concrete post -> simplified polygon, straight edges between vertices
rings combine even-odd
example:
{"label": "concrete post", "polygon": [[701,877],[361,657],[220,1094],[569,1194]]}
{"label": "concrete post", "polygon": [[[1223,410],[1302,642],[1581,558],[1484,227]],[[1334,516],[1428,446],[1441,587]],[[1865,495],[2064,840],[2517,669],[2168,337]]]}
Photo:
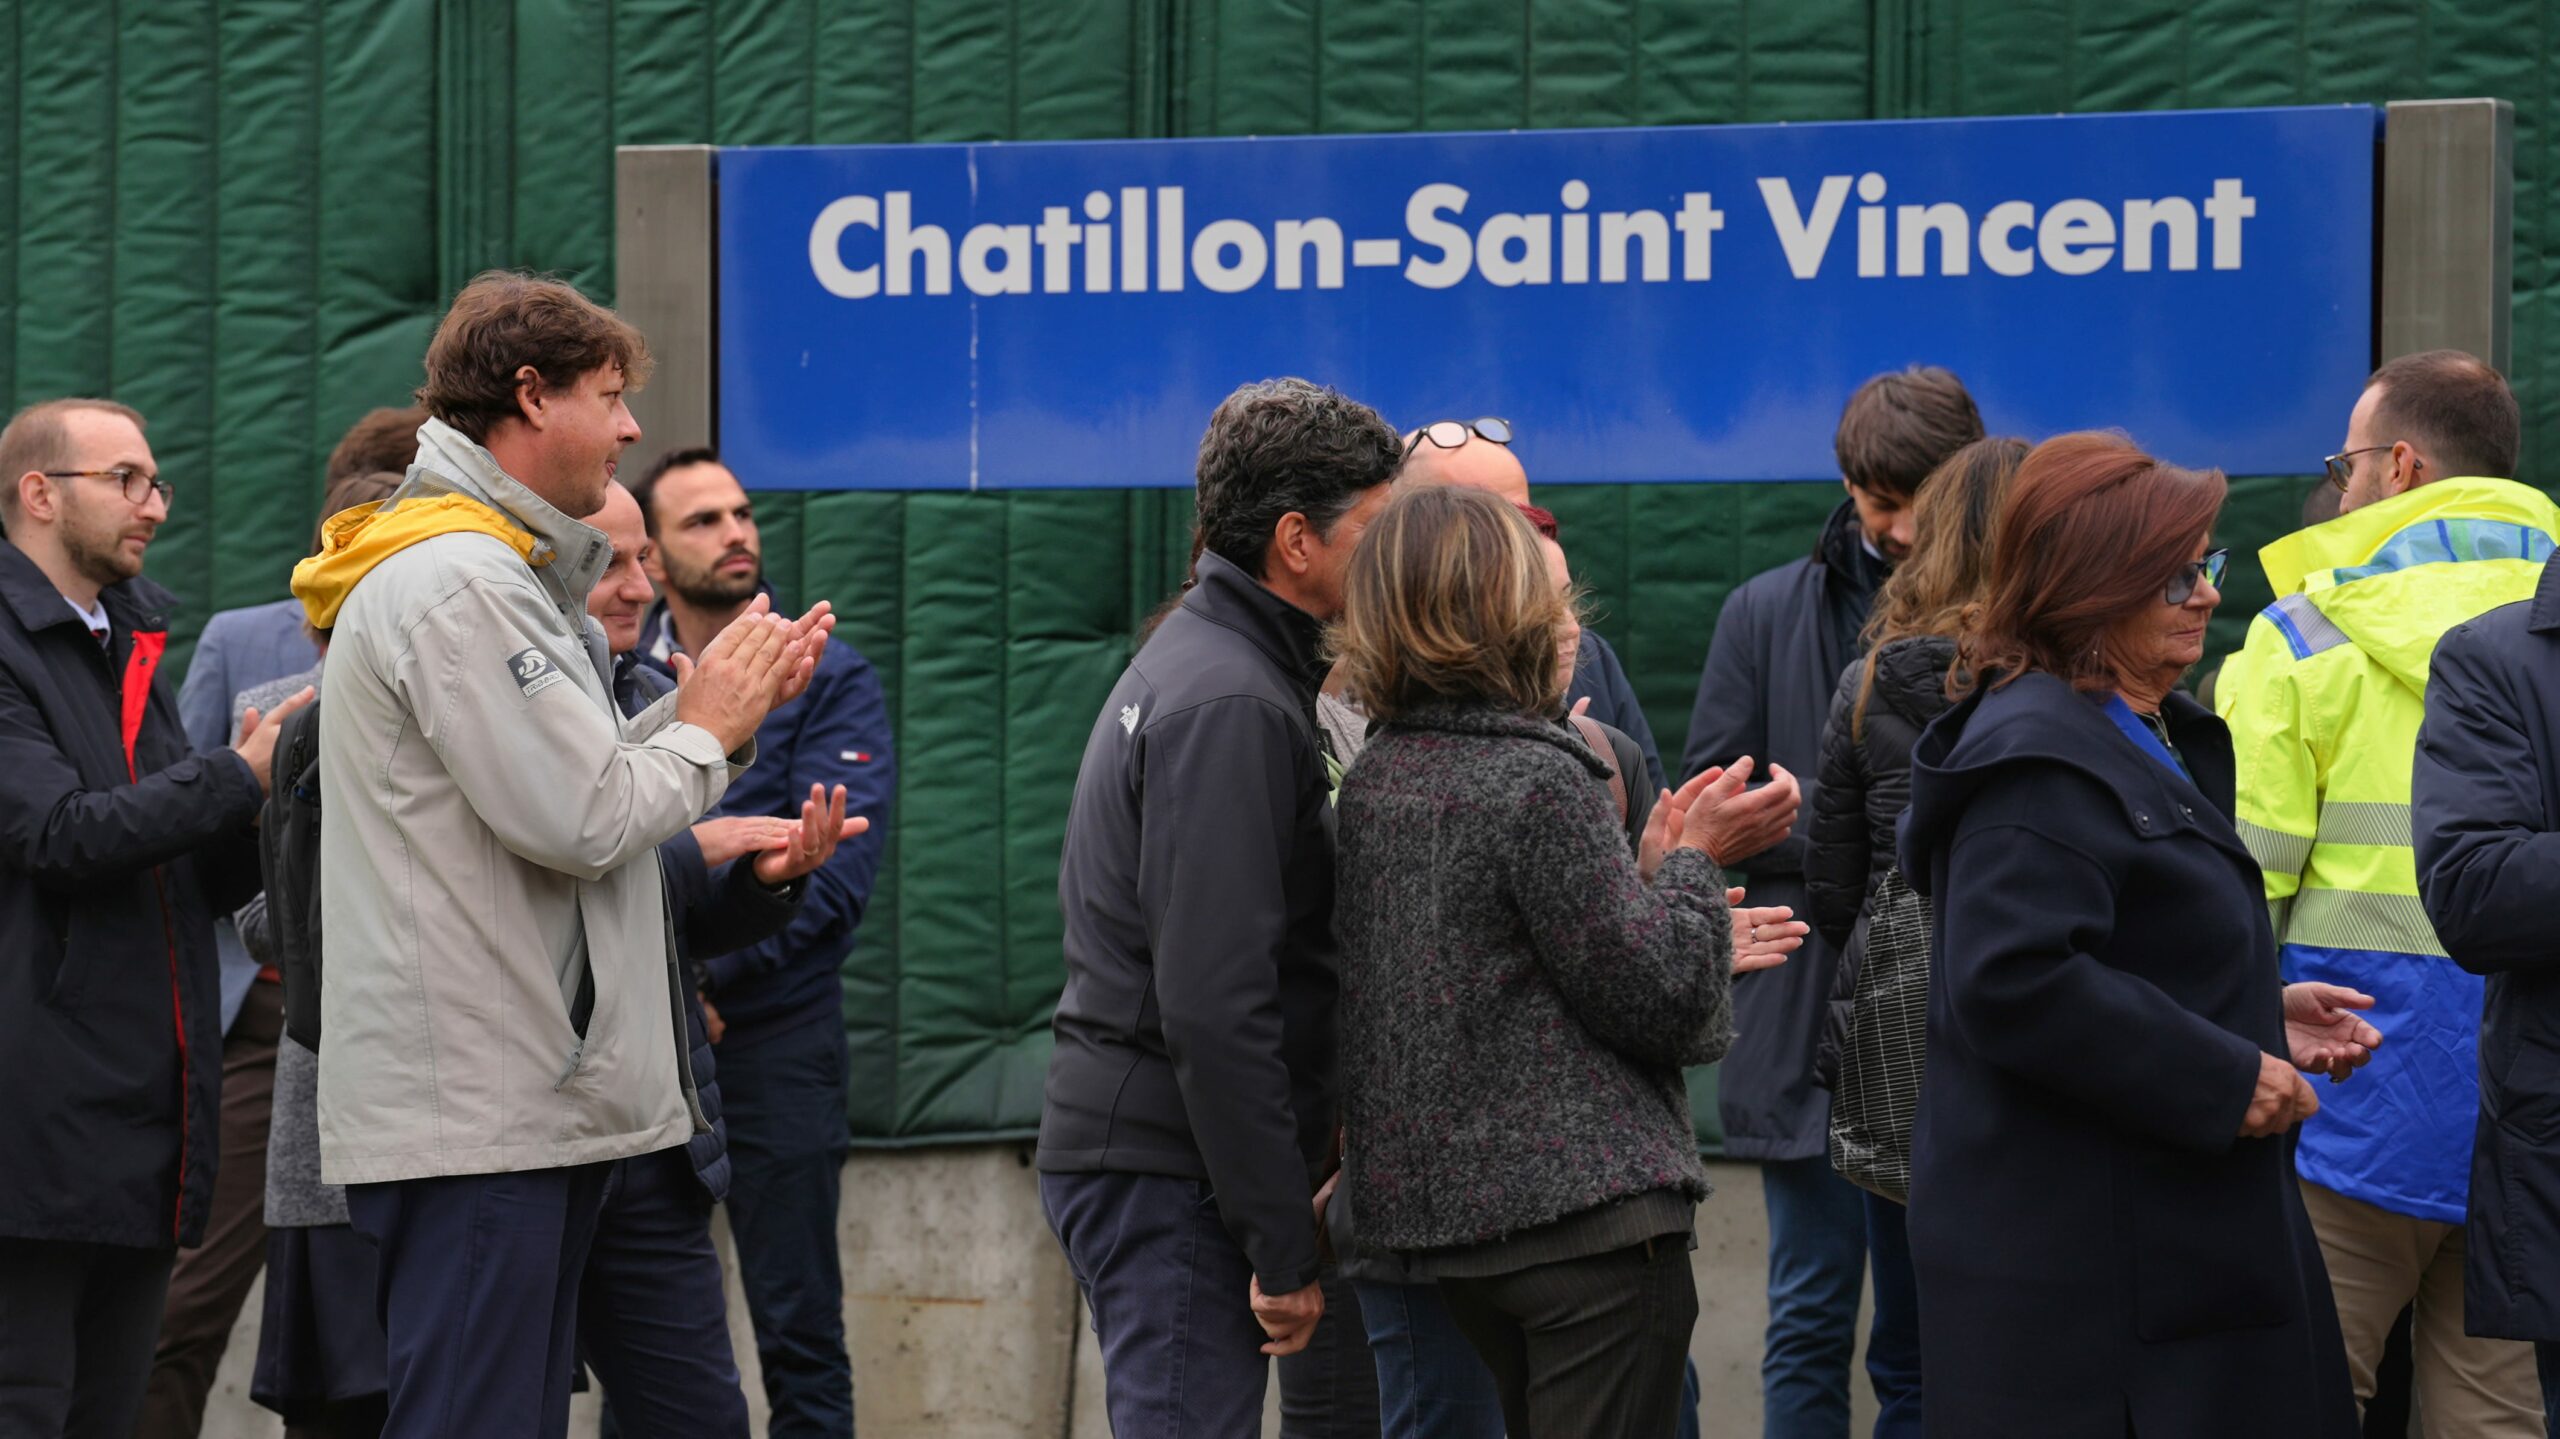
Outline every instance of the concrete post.
{"label": "concrete post", "polygon": [[2503,372],[2510,367],[2512,321],[2514,107],[2510,102],[2490,99],[2398,101],[2386,106],[2379,275],[2379,358],[2385,360],[2432,348],[2454,348],[2478,356]]}
{"label": "concrete post", "polygon": [[711,146],[621,146],[616,152],[616,309],[646,335],[655,364],[655,375],[633,404],[652,452],[717,443],[715,151]]}

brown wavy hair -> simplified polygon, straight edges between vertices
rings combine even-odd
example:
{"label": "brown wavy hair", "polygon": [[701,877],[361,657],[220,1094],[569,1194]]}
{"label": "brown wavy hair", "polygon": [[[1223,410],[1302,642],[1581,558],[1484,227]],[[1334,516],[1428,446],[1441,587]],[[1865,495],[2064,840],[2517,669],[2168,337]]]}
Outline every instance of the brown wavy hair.
{"label": "brown wavy hair", "polygon": [[620,368],[627,390],[637,391],[646,384],[652,365],[646,341],[635,327],[561,280],[508,271],[488,271],[474,278],[456,297],[431,340],[425,360],[425,381],[414,394],[420,406],[473,440],[485,443],[496,423],[521,416],[517,371],[532,366],[544,386],[568,390],[585,374],[609,365]]}
{"label": "brown wavy hair", "polygon": [[1571,618],[1570,601],[1555,587],[1531,524],[1510,501],[1461,485],[1421,485],[1401,488],[1363,534],[1346,572],[1344,610],[1331,639],[1348,690],[1374,719],[1388,720],[1431,700],[1485,703],[1528,714],[1552,714],[1560,707],[1567,679],[1558,666],[1560,634]]}
{"label": "brown wavy hair", "polygon": [[1913,515],[1916,538],[1911,555],[1896,568],[1881,589],[1864,634],[1866,649],[1860,688],[1851,715],[1851,736],[1862,737],[1864,717],[1873,693],[1881,648],[1894,640],[1918,636],[1960,637],[1967,607],[1980,598],[1987,581],[1997,513],[2030,446],[2021,439],[1999,435],[1969,442],[1936,467],[1919,489]]}
{"label": "brown wavy hair", "polygon": [[2083,432],[2058,436],[2035,447],[2020,464],[1996,520],[1987,590],[1966,616],[1953,692],[1969,690],[1978,677],[1992,675],[1995,690],[2030,670],[2051,674],[2084,691],[2110,690],[2133,665],[2112,641],[2115,628],[2129,616],[2162,603],[2162,591],[2210,533],[2228,492],[2221,470],[2190,470],[2162,463],[2120,433]]}

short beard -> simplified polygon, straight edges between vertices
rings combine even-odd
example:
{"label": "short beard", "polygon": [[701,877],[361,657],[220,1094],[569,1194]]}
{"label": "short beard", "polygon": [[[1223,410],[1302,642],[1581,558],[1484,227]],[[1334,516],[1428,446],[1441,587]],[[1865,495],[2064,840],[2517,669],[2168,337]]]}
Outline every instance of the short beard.
{"label": "short beard", "polygon": [[673,594],[695,608],[707,610],[717,609],[746,602],[758,593],[762,584],[760,557],[755,569],[748,574],[732,578],[719,573],[716,566],[697,572],[681,569],[671,563],[668,567],[667,589]]}
{"label": "short beard", "polygon": [[96,545],[75,526],[65,526],[61,535],[64,553],[78,572],[103,588],[137,577],[142,571],[140,560],[128,558],[122,548],[122,532],[111,532],[104,546]]}

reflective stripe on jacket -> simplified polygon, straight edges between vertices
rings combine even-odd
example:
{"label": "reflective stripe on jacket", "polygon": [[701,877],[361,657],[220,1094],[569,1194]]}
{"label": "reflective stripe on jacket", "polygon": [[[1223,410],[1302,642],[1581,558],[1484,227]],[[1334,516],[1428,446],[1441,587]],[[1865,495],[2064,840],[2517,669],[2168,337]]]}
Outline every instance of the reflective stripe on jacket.
{"label": "reflective stripe on jacket", "polygon": [[2345,1084],[2322,1088],[2323,1109],[2304,1128],[2296,1161],[2303,1178],[2387,1210],[2437,1222],[2462,1223],[2467,1195],[2482,980],[2450,963],[2419,902],[2409,825],[2410,774],[2431,656],[2444,631],[2531,594],[2560,529],[2560,507],[2534,489],[2503,479],[2446,478],[2283,539],[2260,554],[2278,600],[2253,620],[2245,646],[2217,680],[2216,703],[2235,734],[2239,828],[2262,869],[2287,981],[2320,980],[2361,989],[2377,1000],[2369,1017],[2387,1038],[2372,1063]]}

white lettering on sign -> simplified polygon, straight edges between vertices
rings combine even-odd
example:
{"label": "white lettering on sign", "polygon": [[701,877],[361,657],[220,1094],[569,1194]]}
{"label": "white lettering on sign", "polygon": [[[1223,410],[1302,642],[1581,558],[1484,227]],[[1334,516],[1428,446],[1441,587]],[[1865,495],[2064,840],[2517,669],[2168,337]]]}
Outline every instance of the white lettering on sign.
{"label": "white lettering on sign", "polygon": [[[1421,288],[1445,290],[1474,279],[1496,287],[1652,283],[1712,281],[1716,246],[1728,223],[1711,190],[1680,191],[1675,208],[1593,209],[1592,187],[1576,178],[1560,186],[1557,210],[1469,213],[1475,196],[1459,184],[1439,180],[1419,186],[1405,200],[1401,236],[1354,236],[1332,217],[1214,218],[1190,226],[1183,186],[1131,186],[1086,192],[1077,203],[1039,206],[1036,222],[973,224],[956,243],[945,225],[916,222],[911,191],[842,196],[819,210],[807,237],[811,272],[826,292],[847,299],[951,295],[955,282],[973,296],[1176,292],[1193,283],[1213,293],[1342,289],[1350,269],[1384,269]],[[1755,180],[1772,241],[1796,280],[1815,280],[1830,261],[1843,218],[1854,220],[1854,274],[1861,279],[1969,276],[1976,262],[1994,277],[2197,271],[2209,229],[2211,270],[2242,269],[2245,224],[2258,205],[2238,178],[2214,178],[2208,194],[2062,199],[2043,206],[2018,198],[1973,211],[1956,202],[1894,195],[1887,175],[1871,172],[1810,177],[1765,176]],[[866,263],[847,262],[849,236],[869,231]]]}

